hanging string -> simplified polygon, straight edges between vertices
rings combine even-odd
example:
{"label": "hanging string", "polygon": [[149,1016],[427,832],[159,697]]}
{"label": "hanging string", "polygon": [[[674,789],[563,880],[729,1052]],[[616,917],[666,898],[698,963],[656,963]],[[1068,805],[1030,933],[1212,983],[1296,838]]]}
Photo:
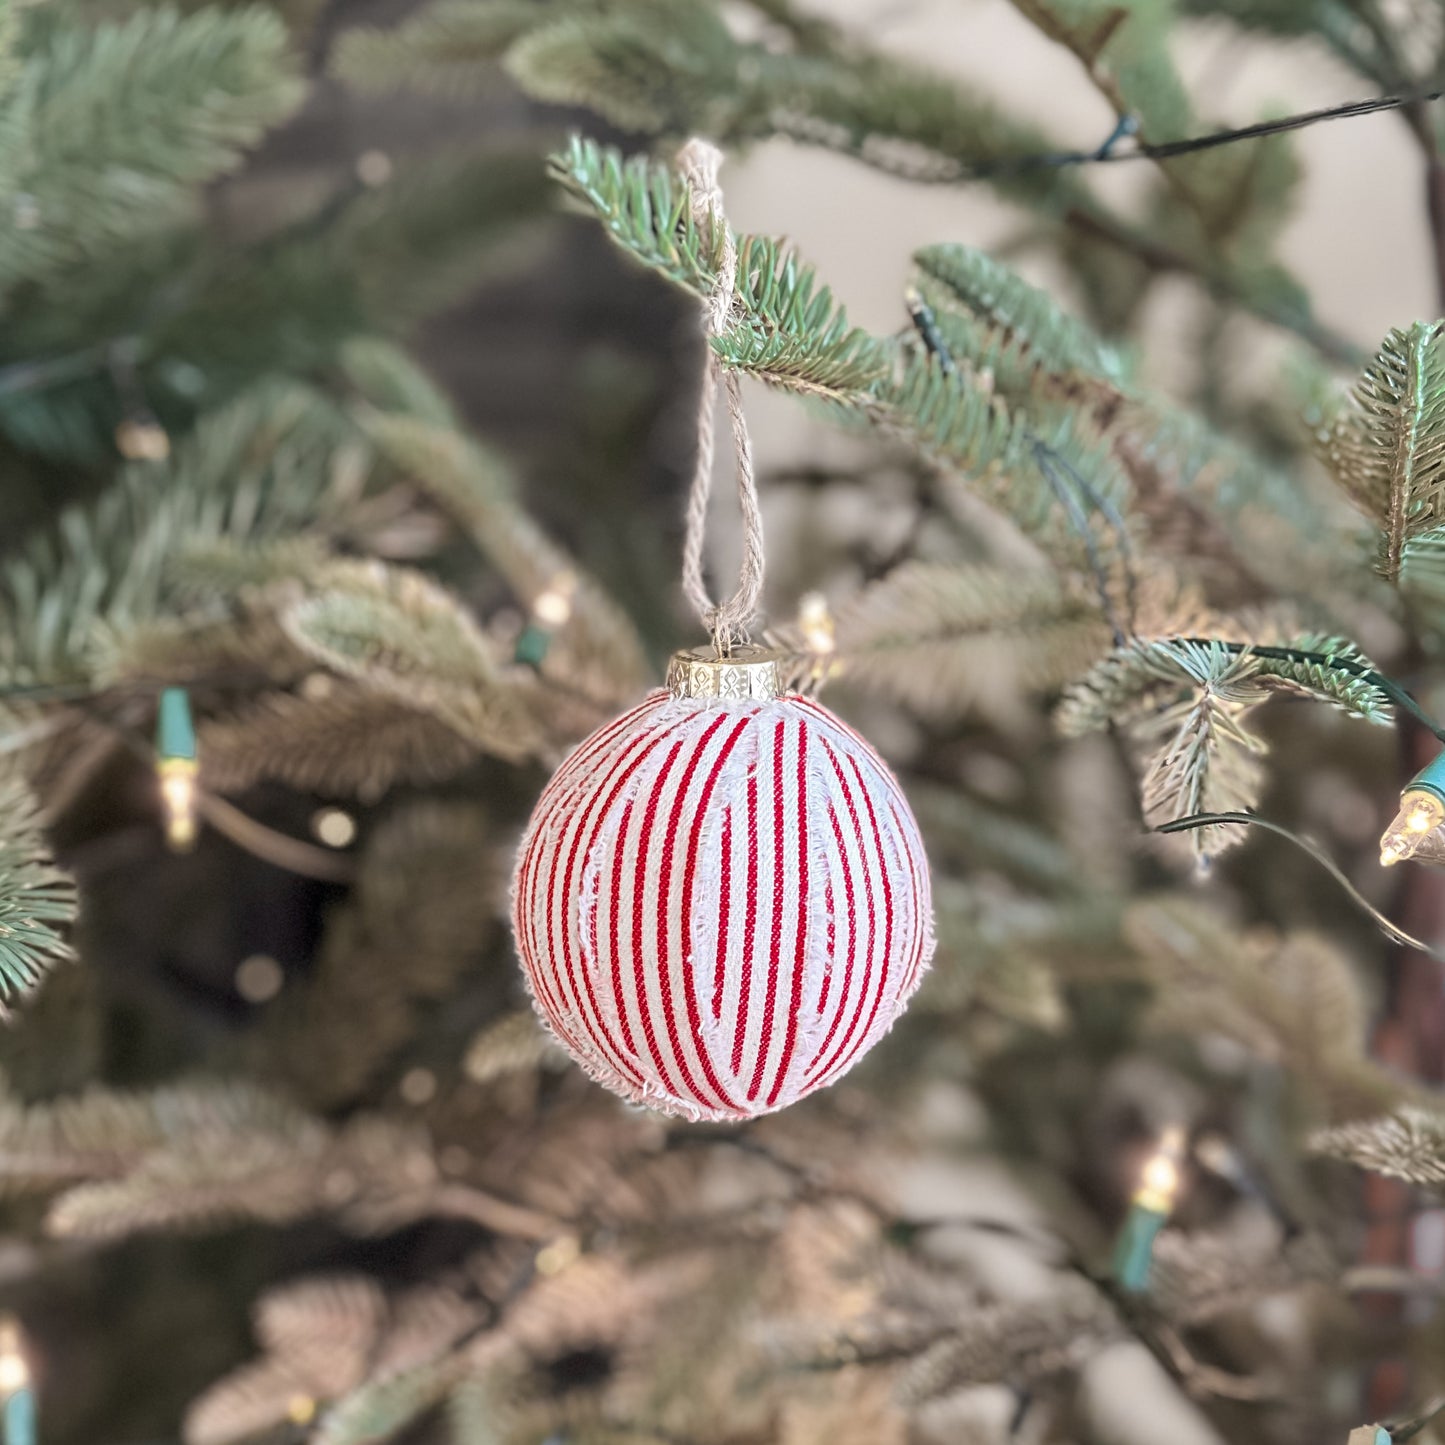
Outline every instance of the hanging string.
{"label": "hanging string", "polygon": [[[687,507],[682,579],[685,595],[709,630],[719,657],[729,654],[735,643],[746,642],[758,609],[764,579],[764,551],[762,521],[757,494],[751,443],[744,417],[738,376],[723,366],[709,344],[698,414],[696,465]],[[738,586],[732,597],[714,604],[703,577],[704,548],[714,456],[714,408],[719,387],[726,400],[734,446],[738,493],[743,527],[743,554]],[[691,192],[694,218],[700,227],[714,232],[720,238],[721,252],[714,289],[704,305],[705,325],[709,340],[724,333],[731,323],[735,296],[736,246],[724,214],[718,177],[723,155],[712,143],[694,137],[678,152],[678,167]]]}

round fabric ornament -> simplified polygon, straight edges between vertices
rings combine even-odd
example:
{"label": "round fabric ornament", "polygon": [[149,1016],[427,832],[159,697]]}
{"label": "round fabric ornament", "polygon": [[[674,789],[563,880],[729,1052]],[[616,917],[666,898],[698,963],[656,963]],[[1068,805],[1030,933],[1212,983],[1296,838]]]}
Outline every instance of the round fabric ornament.
{"label": "round fabric ornament", "polygon": [[558,1039],[591,1076],[630,1100],[694,1119],[734,1120],[777,1110],[841,1077],[888,1030],[921,980],[933,951],[929,873],[915,819],[888,767],[864,740],[811,697],[779,693],[778,654],[742,644],[723,657],[710,648],[675,656],[666,687],[587,739],[565,761],[538,803],[520,850],[513,892],[515,934],[535,1006]]}

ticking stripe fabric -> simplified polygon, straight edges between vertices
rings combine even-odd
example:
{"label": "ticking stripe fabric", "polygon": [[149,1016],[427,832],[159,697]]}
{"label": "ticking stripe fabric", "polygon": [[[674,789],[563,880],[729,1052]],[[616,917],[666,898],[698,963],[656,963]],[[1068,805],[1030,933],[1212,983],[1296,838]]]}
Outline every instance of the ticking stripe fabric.
{"label": "ticking stripe fabric", "polygon": [[678,699],[661,690],[583,742],[563,764],[539,801],[521,846],[512,890],[516,940],[535,1005],[557,1038],[592,1077],[628,1099],[692,1119],[732,1120],[777,1110],[840,1077],[887,1031],[920,981],[933,952],[929,870],[912,812],[885,764],[864,740],[812,699],[790,696],[767,702]]}

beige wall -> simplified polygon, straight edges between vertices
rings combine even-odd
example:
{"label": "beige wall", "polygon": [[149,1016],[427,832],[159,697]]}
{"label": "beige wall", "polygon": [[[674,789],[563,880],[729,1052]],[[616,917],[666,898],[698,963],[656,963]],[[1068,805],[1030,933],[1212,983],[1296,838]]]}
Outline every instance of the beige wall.
{"label": "beige wall", "polygon": [[[996,200],[985,186],[931,189],[892,179],[852,161],[784,142],[771,142],[732,162],[724,174],[730,217],[739,228],[790,236],[821,271],[858,323],[885,330],[903,323],[900,299],[911,249],[926,243],[952,239],[989,248],[1018,228],[1019,214]],[[1374,345],[1389,327],[1436,314],[1419,157],[1399,117],[1385,114],[1320,125],[1294,138],[1306,174],[1282,244],[1282,258],[1311,291],[1320,317],[1365,345]],[[856,28],[890,50],[967,78],[1049,129],[1066,148],[1098,143],[1111,129],[1114,115],[1070,55],[1041,36],[1006,0],[816,0],[812,8]],[[1294,111],[1365,97],[1370,88],[1317,46],[1263,43],[1223,25],[1189,24],[1181,34],[1177,61],[1199,109],[1210,124],[1247,123],[1270,107]],[[1178,383],[1188,372],[1190,287],[1163,286],[1146,319],[1151,375]],[[765,461],[788,460],[832,443],[785,402],[756,400],[756,427]],[[1110,199],[1127,200],[1148,166],[1142,163],[1095,170],[1095,176]],[[1247,363],[1266,368],[1277,350],[1267,341],[1247,346]],[[1019,266],[1037,282],[1056,286],[1059,278],[1033,257]]]}

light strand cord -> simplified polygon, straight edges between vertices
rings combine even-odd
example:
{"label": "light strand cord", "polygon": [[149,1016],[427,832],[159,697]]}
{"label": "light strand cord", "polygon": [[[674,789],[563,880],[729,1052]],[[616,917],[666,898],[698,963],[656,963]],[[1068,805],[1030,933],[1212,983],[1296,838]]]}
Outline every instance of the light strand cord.
{"label": "light strand cord", "polygon": [[[709,142],[694,137],[678,152],[677,165],[691,193],[693,217],[699,227],[715,236],[720,252],[714,287],[704,306],[707,357],[698,411],[696,463],[687,505],[682,574],[683,591],[711,634],[718,656],[727,655],[735,642],[746,642],[758,609],[764,578],[763,530],[751,444],[742,405],[738,374],[723,365],[710,343],[730,327],[734,307],[737,248],[724,213],[718,177],[723,154]],[[743,527],[743,552],[737,589],[730,598],[714,604],[703,577],[704,549],[714,456],[714,407],[719,388],[726,401],[734,447],[738,497]]]}
{"label": "light strand cord", "polygon": [[1244,825],[1260,827],[1285,839],[1307,854],[1333,877],[1347,895],[1376,925],[1389,941],[1417,951],[1444,965],[1445,954],[1399,927],[1365,898],[1334,860],[1318,845],[1281,824],[1252,813],[1242,812],[1209,813],[1205,812],[1171,820],[1154,828],[1154,832],[1170,835],[1216,825]]}
{"label": "light strand cord", "polygon": [[977,163],[958,162],[958,177],[985,179],[1030,171],[1147,160],[1161,161],[1241,142],[1293,131],[1332,121],[1360,117],[1439,100],[1445,92],[1437,88],[1415,90],[1328,106],[1239,127],[1221,129],[1194,137],[1154,143],[1136,140],[1129,146],[1119,144],[1132,134],[1127,115],[1104,145],[1090,150],[1040,153]]}

